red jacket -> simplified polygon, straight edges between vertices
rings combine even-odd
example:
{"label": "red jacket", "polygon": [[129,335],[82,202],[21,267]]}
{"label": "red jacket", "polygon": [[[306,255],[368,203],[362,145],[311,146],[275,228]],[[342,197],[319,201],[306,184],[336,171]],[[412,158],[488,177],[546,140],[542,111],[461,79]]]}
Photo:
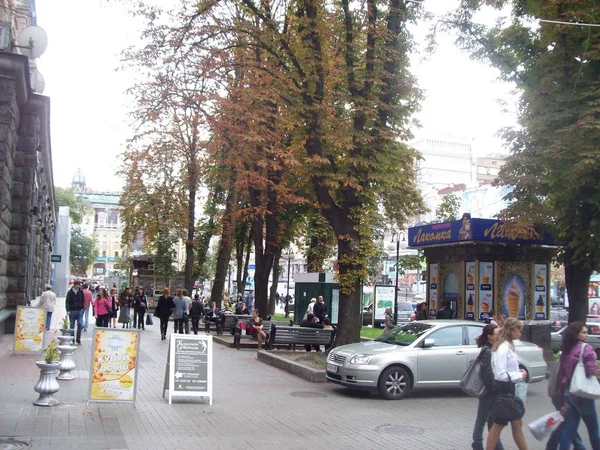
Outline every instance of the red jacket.
{"label": "red jacket", "polygon": [[92,302],[92,294],[90,290],[88,289],[83,289],[84,301],[84,307],[87,308],[89,307],[91,302]]}

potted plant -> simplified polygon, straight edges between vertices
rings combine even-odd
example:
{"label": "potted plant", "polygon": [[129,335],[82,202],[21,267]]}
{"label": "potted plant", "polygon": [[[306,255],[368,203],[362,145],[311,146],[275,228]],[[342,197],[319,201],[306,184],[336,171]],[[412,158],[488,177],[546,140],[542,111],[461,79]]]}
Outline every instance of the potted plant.
{"label": "potted plant", "polygon": [[63,336],[73,336],[74,334],[74,329],[71,329],[69,325],[70,325],[68,315],[65,315],[62,322],[62,328],[59,330],[61,331]]}
{"label": "potted plant", "polygon": [[39,393],[39,398],[35,401],[33,403],[38,406],[56,406],[59,402],[52,396],[61,388],[56,380],[56,371],[59,365],[60,354],[57,348],[57,341],[52,341],[43,351],[43,361],[37,361],[36,364],[40,370],[40,377],[34,388],[35,391]]}

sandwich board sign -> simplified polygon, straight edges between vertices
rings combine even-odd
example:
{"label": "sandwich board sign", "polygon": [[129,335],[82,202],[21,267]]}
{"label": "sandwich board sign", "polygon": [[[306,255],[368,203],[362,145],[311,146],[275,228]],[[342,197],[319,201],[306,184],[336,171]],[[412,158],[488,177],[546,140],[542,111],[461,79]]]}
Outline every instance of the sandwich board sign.
{"label": "sandwich board sign", "polygon": [[140,330],[130,329],[115,329],[96,327],[94,334],[92,361],[89,382],[89,388],[88,405],[91,401],[98,402],[122,402],[135,404],[137,387],[137,377],[139,366],[139,350]]}
{"label": "sandwich board sign", "polygon": [[43,308],[18,305],[17,310],[17,314],[15,322],[13,353],[19,354],[32,353],[39,353],[43,351],[47,310]]}
{"label": "sandwich board sign", "polygon": [[168,358],[163,389],[163,399],[167,388],[169,392],[169,405],[174,397],[208,397],[210,406],[212,403],[212,358],[213,344],[211,335],[197,335],[171,334],[170,338]]}

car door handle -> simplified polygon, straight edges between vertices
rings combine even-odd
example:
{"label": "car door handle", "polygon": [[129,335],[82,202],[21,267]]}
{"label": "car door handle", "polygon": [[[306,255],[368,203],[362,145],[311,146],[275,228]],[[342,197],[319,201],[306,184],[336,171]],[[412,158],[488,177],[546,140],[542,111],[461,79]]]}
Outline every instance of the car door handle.
{"label": "car door handle", "polygon": [[467,353],[464,351],[460,350],[455,353],[458,355],[464,355]]}

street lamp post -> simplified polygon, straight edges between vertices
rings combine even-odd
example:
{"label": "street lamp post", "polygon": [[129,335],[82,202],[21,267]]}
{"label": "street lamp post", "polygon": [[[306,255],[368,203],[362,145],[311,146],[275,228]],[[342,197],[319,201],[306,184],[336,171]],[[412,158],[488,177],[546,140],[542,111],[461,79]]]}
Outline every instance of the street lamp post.
{"label": "street lamp post", "polygon": [[398,323],[398,305],[399,283],[399,267],[400,245],[400,234],[402,234],[402,240],[405,241],[404,233],[400,232],[401,231],[393,230],[396,238],[396,260],[395,283],[395,287],[394,310],[394,319],[397,325]]}

